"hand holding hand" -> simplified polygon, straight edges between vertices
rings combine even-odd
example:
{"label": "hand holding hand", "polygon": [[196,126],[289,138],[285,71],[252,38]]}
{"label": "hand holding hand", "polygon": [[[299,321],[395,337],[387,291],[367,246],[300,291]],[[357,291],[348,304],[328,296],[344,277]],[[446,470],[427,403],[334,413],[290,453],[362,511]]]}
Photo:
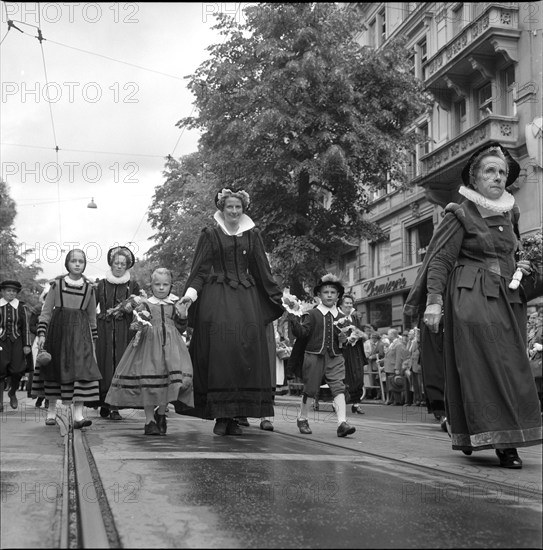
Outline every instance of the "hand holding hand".
{"label": "hand holding hand", "polygon": [[27,355],[31,353],[31,347],[29,346],[24,346],[23,349],[24,355]]}

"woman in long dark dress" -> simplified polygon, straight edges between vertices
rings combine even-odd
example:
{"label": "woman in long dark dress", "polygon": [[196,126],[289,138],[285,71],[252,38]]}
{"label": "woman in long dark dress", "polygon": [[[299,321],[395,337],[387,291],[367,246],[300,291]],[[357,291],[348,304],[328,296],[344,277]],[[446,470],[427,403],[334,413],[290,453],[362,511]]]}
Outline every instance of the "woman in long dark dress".
{"label": "woman in long dark dress", "polygon": [[105,277],[98,282],[96,293],[96,299],[100,309],[97,319],[98,336],[96,353],[98,365],[103,378],[100,382],[100,415],[105,418],[109,417],[112,421],[122,419],[117,407],[108,405],[104,400],[109,389],[116,367],[134,334],[129,328],[132,318],[132,312],[120,311],[111,315],[106,312],[110,309],[114,308],[132,295],[139,295],[140,288],[137,282],[133,279],[129,270],[134,264],[134,255],[128,247],[120,246],[108,250],[107,260],[110,267]]}
{"label": "woman in long dark dress", "polygon": [[339,309],[353,326],[360,330],[363,336],[353,344],[347,343],[342,348],[345,361],[345,381],[348,391],[348,399],[347,404],[351,404],[352,413],[364,414],[360,407],[360,400],[362,396],[364,387],[364,365],[368,363],[364,350],[364,343],[366,336],[363,330],[364,325],[360,316],[354,309],[354,300],[352,296],[348,294],[344,294],[339,305]]}
{"label": "woman in long dark dress", "polygon": [[179,303],[189,305],[189,326],[194,328],[189,349],[193,363],[195,409],[186,413],[209,419],[216,419],[214,433],[218,435],[236,435],[243,432],[234,419],[238,417],[264,418],[274,416],[270,360],[266,326],[281,315],[284,310],[281,304],[282,293],[272,275],[259,230],[245,212],[249,204],[249,196],[245,191],[224,189],[216,195],[215,202],[218,209],[214,217],[216,224],[203,230],[198,241],[184,296]]}
{"label": "woman in long dark dress", "polygon": [[[424,261],[407,301],[406,313],[424,309],[423,321],[431,332],[437,332],[443,315],[443,363],[445,374],[445,405],[448,431],[452,440],[452,448],[469,455],[474,451],[494,448],[502,467],[520,469],[523,463],[517,452],[518,447],[542,444],[541,416],[536,390],[526,352],[526,301],[523,289],[509,288],[515,268],[519,267],[526,276],[530,271],[530,261],[515,261],[515,253],[518,248],[518,213],[513,196],[504,189],[518,178],[520,166],[499,143],[490,143],[475,153],[462,172],[463,183],[458,192],[465,198],[461,203],[448,205],[444,218],[433,237]],[[423,361],[423,369],[431,367]]]}

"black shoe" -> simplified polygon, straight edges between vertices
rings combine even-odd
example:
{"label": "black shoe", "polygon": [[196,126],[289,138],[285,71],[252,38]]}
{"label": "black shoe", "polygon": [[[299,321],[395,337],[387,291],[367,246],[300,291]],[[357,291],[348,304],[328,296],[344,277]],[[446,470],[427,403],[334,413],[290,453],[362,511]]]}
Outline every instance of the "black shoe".
{"label": "black shoe", "polygon": [[261,421],[260,425],[260,429],[266,431],[273,431],[274,429],[272,422],[266,419],[265,419]]}
{"label": "black shoe", "polygon": [[123,419],[119,412],[116,410],[112,410],[109,415],[110,420],[118,421]]}
{"label": "black shoe", "polygon": [[364,410],[363,412],[359,405],[355,405],[353,404],[351,408],[352,412],[356,414],[361,414],[361,415],[365,414]]}
{"label": "black shoe", "polygon": [[12,409],[17,409],[18,407],[18,400],[15,394],[13,395],[9,395],[8,393],[10,400],[10,405]]}
{"label": "black shoe", "polygon": [[108,418],[110,415],[110,409],[107,407],[102,406],[100,409],[99,413],[102,418]]}
{"label": "black shoe", "polygon": [[84,427],[88,427],[88,426],[92,425],[92,421],[87,419],[84,419],[80,421],[74,421],[73,424],[73,428],[76,429],[80,429]]}
{"label": "black shoe", "polygon": [[247,417],[236,417],[235,420],[239,426],[249,427],[250,425],[248,420]]}
{"label": "black shoe", "polygon": [[42,406],[44,399],[45,398],[39,397],[36,400],[35,407],[40,408]]}
{"label": "black shoe", "polygon": [[243,433],[242,429],[237,420],[235,419],[229,419],[227,425],[226,435],[242,435]]}
{"label": "black shoe", "polygon": [[56,419],[54,418],[48,418],[45,420],[45,424],[48,426],[52,426],[56,425]]}
{"label": "black shoe", "polygon": [[213,433],[217,435],[222,436],[226,435],[228,426],[228,420],[230,419],[224,418],[218,418],[213,429]]}
{"label": "black shoe", "polygon": [[[166,435],[167,431],[167,425],[166,414],[162,415],[157,412],[155,412],[154,416],[160,435]],[[112,411],[112,415],[116,411]]]}
{"label": "black shoe", "polygon": [[299,429],[300,433],[305,434],[312,434],[312,431],[309,426],[308,421],[307,419],[302,420],[298,419],[297,422],[297,426]]}
{"label": "black shoe", "polygon": [[447,421],[446,417],[442,417],[440,424],[441,430],[445,432],[446,433],[448,433],[447,426]]}
{"label": "black shoe", "polygon": [[467,456],[471,456],[472,454],[472,450],[462,450],[463,454],[465,454]]}
{"label": "black shoe", "polygon": [[506,449],[496,449],[495,451],[500,461],[500,466],[505,468],[514,469],[522,469],[522,461],[518,455],[517,450],[518,449],[512,448]]}
{"label": "black shoe", "polygon": [[337,433],[338,437],[344,437],[353,433],[356,431],[356,427],[351,426],[346,422],[342,422],[338,428],[337,429]]}
{"label": "black shoe", "polygon": [[160,432],[157,425],[154,421],[152,421],[147,424],[145,424],[144,429],[144,435],[160,435]]}

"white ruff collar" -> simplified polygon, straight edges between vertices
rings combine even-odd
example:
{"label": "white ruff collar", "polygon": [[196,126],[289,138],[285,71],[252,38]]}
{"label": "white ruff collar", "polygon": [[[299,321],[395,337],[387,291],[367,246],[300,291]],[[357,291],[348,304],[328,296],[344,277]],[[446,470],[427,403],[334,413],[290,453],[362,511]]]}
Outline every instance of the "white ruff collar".
{"label": "white ruff collar", "polygon": [[112,284],[118,285],[127,283],[130,279],[130,273],[128,269],[123,276],[119,277],[114,276],[110,268],[106,273],[106,277],[105,275],[106,280]]}
{"label": "white ruff collar", "polygon": [[255,226],[253,220],[247,215],[243,213],[240,217],[240,222],[239,227],[236,233],[230,233],[227,229],[225,225],[223,215],[221,211],[217,210],[214,215],[215,220],[225,234],[232,236],[233,235],[239,235]]}
{"label": "white ruff collar", "polygon": [[77,287],[79,288],[83,287],[83,286],[85,282],[85,278],[83,276],[78,280],[74,280],[69,277],[67,274],[64,278],[65,283],[73,287]]}
{"label": "white ruff collar", "polygon": [[503,192],[499,199],[493,200],[485,197],[476,191],[461,185],[458,192],[472,202],[479,206],[496,213],[504,213],[510,211],[513,207],[515,201],[513,195],[506,191]]}

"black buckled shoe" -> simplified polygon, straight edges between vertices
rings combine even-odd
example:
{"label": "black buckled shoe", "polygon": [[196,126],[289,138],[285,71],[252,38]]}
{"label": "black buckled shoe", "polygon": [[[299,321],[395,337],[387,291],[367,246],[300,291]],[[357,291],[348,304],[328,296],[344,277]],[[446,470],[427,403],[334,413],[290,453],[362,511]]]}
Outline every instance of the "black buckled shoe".
{"label": "black buckled shoe", "polygon": [[307,418],[302,420],[298,419],[297,422],[297,426],[301,434],[312,434],[312,431],[309,426]]}
{"label": "black buckled shoe", "polygon": [[500,461],[500,466],[505,468],[514,469],[522,469],[522,461],[518,455],[516,448],[509,448],[507,449],[495,449],[496,454]]}
{"label": "black buckled shoe", "polygon": [[110,415],[110,410],[108,407],[102,406],[100,409],[99,413],[102,418],[108,418]]}
{"label": "black buckled shoe", "polygon": [[156,422],[152,421],[147,424],[145,424],[144,430],[144,434],[146,435],[150,435],[154,436],[156,435],[160,435],[160,432],[156,423]]}
{"label": "black buckled shoe", "polygon": [[162,415],[157,412],[156,411],[154,415],[156,423],[160,433],[160,435],[166,435],[167,431],[167,425],[166,414]]}
{"label": "black buckled shoe", "polygon": [[345,437],[348,435],[350,435],[356,431],[356,427],[350,426],[347,422],[343,422],[338,426],[337,431],[338,438],[339,437]]}

